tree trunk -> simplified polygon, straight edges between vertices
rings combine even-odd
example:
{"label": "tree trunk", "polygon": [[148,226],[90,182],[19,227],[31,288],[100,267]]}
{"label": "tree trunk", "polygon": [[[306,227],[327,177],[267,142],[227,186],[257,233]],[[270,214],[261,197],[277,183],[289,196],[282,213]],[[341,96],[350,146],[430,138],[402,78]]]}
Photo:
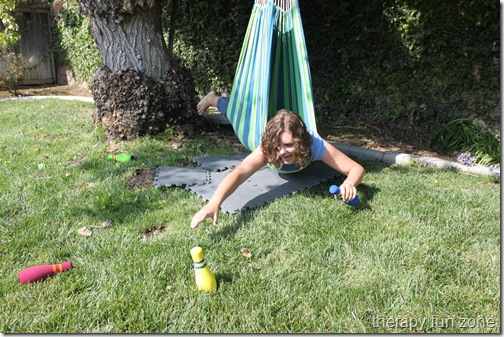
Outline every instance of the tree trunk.
{"label": "tree trunk", "polygon": [[90,17],[91,33],[101,54],[102,66],[96,73],[93,80],[92,90],[96,108],[93,117],[94,127],[102,125],[109,140],[131,140],[147,134],[153,135],[165,131],[167,124],[184,126],[191,125],[185,132],[204,129],[206,124],[196,111],[197,97],[192,76],[179,59],[169,54],[164,41],[161,23],[161,17],[164,0],[79,0],[79,13]]}

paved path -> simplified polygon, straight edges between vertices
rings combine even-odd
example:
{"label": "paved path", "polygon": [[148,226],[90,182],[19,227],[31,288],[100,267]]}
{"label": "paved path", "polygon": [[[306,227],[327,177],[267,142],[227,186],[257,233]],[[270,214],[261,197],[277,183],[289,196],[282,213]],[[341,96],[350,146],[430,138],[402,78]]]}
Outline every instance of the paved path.
{"label": "paved path", "polygon": [[[428,157],[408,154],[395,152],[386,152],[354,146],[342,143],[329,142],[347,155],[359,160],[373,160],[385,163],[405,165],[420,163],[428,167],[444,169],[454,169],[462,171],[488,175],[500,176],[500,167],[497,169],[481,165],[477,165],[467,166],[457,162],[432,157]],[[23,100],[27,100],[53,98],[68,100],[79,100],[89,102],[94,102],[92,97],[76,96],[29,96],[25,97],[0,99],[0,101]]]}

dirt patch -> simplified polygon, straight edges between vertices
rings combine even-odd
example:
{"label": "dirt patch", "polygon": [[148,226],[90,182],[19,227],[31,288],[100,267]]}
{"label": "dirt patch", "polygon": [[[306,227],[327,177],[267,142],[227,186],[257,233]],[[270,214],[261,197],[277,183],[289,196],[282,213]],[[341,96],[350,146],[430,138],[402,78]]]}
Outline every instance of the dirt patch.
{"label": "dirt patch", "polygon": [[154,181],[158,166],[157,165],[153,165],[146,169],[138,169],[133,172],[131,176],[126,179],[125,184],[129,189],[135,190],[144,189],[152,185]]}
{"label": "dirt patch", "polygon": [[157,227],[145,231],[142,236],[141,240],[144,241],[151,239],[165,232],[165,227]]}

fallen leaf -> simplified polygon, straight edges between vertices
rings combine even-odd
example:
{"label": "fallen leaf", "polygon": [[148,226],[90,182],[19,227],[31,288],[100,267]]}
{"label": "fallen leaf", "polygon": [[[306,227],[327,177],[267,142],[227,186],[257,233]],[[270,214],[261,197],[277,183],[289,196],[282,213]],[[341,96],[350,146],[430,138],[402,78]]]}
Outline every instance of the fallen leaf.
{"label": "fallen leaf", "polygon": [[85,236],[90,236],[92,235],[92,231],[90,230],[85,226],[83,227],[78,230],[78,234]]}
{"label": "fallen leaf", "polygon": [[247,248],[242,248],[241,250],[242,254],[245,258],[250,259],[252,255]]}

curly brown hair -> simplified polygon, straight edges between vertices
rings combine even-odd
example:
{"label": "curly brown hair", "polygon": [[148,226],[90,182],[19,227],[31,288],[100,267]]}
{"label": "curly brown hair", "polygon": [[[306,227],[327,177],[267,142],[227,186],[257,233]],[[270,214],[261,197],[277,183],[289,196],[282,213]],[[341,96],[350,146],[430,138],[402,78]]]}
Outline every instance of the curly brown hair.
{"label": "curly brown hair", "polygon": [[297,151],[295,164],[299,164],[303,167],[308,164],[311,152],[312,139],[303,120],[297,114],[285,109],[280,109],[274,117],[269,120],[266,125],[264,134],[262,135],[261,142],[262,151],[266,158],[268,163],[282,167],[283,163],[277,149],[280,145],[280,135],[285,131],[291,132],[295,144],[297,147]]}

